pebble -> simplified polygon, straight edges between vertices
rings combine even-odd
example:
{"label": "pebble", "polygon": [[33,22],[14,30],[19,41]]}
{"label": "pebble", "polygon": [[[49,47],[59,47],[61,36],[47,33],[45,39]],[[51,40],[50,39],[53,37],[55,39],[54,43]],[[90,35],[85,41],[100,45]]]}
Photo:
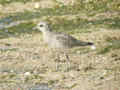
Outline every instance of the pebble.
{"label": "pebble", "polygon": [[32,74],[29,72],[25,72],[24,75],[26,76],[30,76]]}
{"label": "pebble", "polygon": [[93,50],[97,49],[96,48],[96,46],[92,45],[91,48]]}
{"label": "pebble", "polygon": [[34,8],[38,9],[40,7],[39,3],[35,3],[35,4]]}

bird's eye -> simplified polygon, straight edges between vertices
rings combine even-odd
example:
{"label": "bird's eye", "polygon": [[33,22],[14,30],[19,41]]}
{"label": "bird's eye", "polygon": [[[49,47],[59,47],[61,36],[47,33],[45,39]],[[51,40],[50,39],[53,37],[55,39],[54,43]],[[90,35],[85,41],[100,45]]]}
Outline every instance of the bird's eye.
{"label": "bird's eye", "polygon": [[43,27],[43,25],[40,25],[40,27]]}

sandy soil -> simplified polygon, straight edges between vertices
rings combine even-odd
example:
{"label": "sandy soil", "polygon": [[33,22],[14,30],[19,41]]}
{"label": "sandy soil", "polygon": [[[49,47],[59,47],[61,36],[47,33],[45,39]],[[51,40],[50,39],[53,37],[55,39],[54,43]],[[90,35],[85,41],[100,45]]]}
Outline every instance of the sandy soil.
{"label": "sandy soil", "polygon": [[[95,43],[96,49],[92,51],[91,47],[78,47],[67,50],[68,51],[62,50],[57,50],[49,48],[48,45],[44,44],[42,38],[42,34],[40,33],[34,34],[23,34],[18,37],[13,37],[5,38],[0,40],[0,90],[13,90],[17,88],[17,90],[21,89],[25,90],[32,85],[43,83],[48,83],[48,86],[53,88],[53,90],[119,90],[120,88],[120,50],[112,50],[108,53],[102,54],[98,54],[97,52],[109,44],[111,43],[106,42],[107,37],[108,38],[115,38],[120,39],[120,30],[109,30],[102,28],[100,30],[89,33],[77,33],[72,35],[78,39],[88,41],[92,41]],[[19,3],[13,3],[3,9],[3,6],[0,6],[0,11],[4,14],[8,14],[18,12],[22,12],[25,10],[34,10],[33,3],[34,2],[25,4]],[[50,0],[48,4],[46,5],[46,2],[42,1],[38,3],[43,3],[41,7],[45,5],[53,8],[55,4]],[[63,52],[67,52],[66,53],[69,57],[70,62],[70,66],[69,68],[68,60],[63,53]]]}

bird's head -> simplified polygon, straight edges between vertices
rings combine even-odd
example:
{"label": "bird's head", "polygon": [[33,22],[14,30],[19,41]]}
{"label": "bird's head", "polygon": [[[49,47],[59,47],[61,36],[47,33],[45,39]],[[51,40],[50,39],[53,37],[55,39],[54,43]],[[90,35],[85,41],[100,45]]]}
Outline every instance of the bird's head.
{"label": "bird's head", "polygon": [[50,30],[49,26],[47,22],[39,22],[36,27],[36,29],[40,30],[42,32],[49,31]]}

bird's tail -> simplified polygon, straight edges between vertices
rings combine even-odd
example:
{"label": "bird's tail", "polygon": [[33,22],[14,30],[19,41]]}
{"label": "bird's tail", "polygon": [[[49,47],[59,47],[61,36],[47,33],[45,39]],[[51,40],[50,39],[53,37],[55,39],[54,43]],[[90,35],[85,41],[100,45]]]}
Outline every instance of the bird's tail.
{"label": "bird's tail", "polygon": [[90,46],[95,44],[91,42],[83,42],[79,41],[79,46]]}

